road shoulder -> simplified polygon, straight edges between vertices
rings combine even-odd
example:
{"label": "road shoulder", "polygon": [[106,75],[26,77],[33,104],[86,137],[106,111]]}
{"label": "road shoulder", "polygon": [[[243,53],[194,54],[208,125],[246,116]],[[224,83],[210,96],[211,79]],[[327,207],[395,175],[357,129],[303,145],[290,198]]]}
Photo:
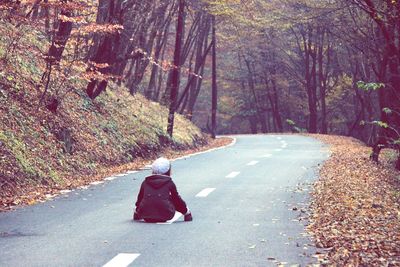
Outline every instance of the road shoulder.
{"label": "road shoulder", "polygon": [[370,148],[355,139],[344,137],[334,136],[312,135],[316,138],[329,145],[332,153],[330,158],[324,164],[320,171],[319,179],[314,185],[313,200],[311,207],[311,223],[307,230],[312,234],[316,245],[326,253],[314,255],[322,262],[320,263],[357,266],[396,266],[400,264],[400,208],[399,203],[400,197],[399,174],[390,162],[393,152],[388,150],[382,155],[383,161],[378,165],[369,160]]}

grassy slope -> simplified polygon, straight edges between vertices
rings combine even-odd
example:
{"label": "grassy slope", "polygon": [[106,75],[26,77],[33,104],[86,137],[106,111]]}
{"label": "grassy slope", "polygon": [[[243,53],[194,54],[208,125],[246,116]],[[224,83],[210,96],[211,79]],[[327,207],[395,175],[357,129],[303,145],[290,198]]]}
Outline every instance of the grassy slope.
{"label": "grassy slope", "polygon": [[[110,167],[126,163],[138,157],[148,157],[158,153],[164,146],[171,145],[178,149],[189,148],[204,143],[205,139],[199,129],[180,116],[176,119],[174,139],[170,140],[165,131],[167,109],[156,103],[150,102],[140,95],[132,96],[121,90],[110,91],[102,96],[94,103],[83,97],[73,94],[66,97],[57,114],[53,114],[45,109],[36,110],[37,96],[26,94],[22,95],[10,90],[3,91],[4,95],[0,95],[0,157],[1,167],[0,171],[1,197],[24,193],[24,187],[37,185],[64,186],[77,176],[92,175],[96,174],[98,168]],[[68,140],[63,132],[69,131],[72,146],[70,152],[66,151]]]}
{"label": "grassy slope", "polygon": [[11,55],[7,49],[8,38],[14,34],[20,34],[19,44],[36,42],[41,45],[35,34],[21,27],[16,31],[10,31],[10,27],[0,26],[0,85],[0,205],[7,205],[13,202],[27,203],[36,188],[65,188],[73,185],[78,178],[94,176],[106,168],[112,168],[139,158],[153,157],[160,153],[164,147],[172,147],[176,149],[187,149],[206,143],[206,139],[198,128],[180,116],[176,117],[173,140],[169,138],[166,132],[167,117],[168,113],[167,109],[159,104],[147,101],[142,95],[131,96],[126,89],[115,86],[93,101],[87,98],[84,92],[85,81],[65,83],[57,85],[57,78],[53,77],[53,88],[50,93],[54,95],[56,88],[71,87],[76,89],[64,96],[56,115],[39,104],[41,90],[36,89],[43,70],[43,60],[27,50],[21,49]]}

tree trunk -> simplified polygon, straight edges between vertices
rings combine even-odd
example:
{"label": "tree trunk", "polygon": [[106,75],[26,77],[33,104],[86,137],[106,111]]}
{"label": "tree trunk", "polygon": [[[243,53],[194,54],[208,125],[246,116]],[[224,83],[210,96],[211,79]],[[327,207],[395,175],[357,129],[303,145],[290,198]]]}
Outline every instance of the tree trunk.
{"label": "tree trunk", "polygon": [[213,45],[212,50],[212,103],[211,116],[212,125],[211,132],[212,138],[216,139],[216,127],[217,127],[216,123],[217,103],[217,82],[216,61],[216,37],[215,20],[215,16],[212,16],[212,41]]}
{"label": "tree trunk", "polygon": [[[121,34],[117,32],[118,33],[108,34],[105,37],[99,38],[99,42],[94,46],[92,47],[90,52],[91,56],[90,61],[97,63],[106,63],[110,66],[98,70],[104,74],[111,74],[113,70],[112,64],[115,64],[117,57],[117,50],[120,42],[120,38]],[[100,0],[98,12],[97,17],[97,23],[101,24],[112,23],[114,24],[118,22],[121,25],[123,25],[123,14],[122,5],[120,0]],[[87,95],[92,99],[94,99],[102,93],[106,89],[108,82],[105,78],[102,80],[91,80],[87,86],[86,91]],[[95,70],[96,68],[94,65],[93,67]]]}
{"label": "tree trunk", "polygon": [[312,25],[307,25],[307,31],[301,30],[301,33],[303,45],[303,49],[298,41],[298,46],[299,50],[302,54],[304,65],[304,85],[306,89],[308,101],[309,116],[308,121],[308,131],[311,133],[317,133],[317,110],[316,87],[316,61],[316,57],[313,50],[312,33]]}
{"label": "tree trunk", "polygon": [[[209,52],[212,48],[212,42],[208,45],[208,35],[210,28],[210,19],[207,15],[207,17],[202,17],[203,21],[201,29],[202,29],[202,33],[198,35],[198,38],[196,46],[196,59],[194,72],[199,75],[203,77],[205,61],[207,56]],[[183,94],[189,94],[188,105],[187,109],[186,116],[191,121],[195,104],[201,88],[202,83],[202,79],[197,78],[199,77],[192,76],[188,82]]]}
{"label": "tree trunk", "polygon": [[167,131],[170,137],[174,136],[173,135],[174,121],[174,117],[176,109],[176,102],[178,93],[179,85],[180,72],[181,62],[181,53],[183,34],[185,25],[184,24],[184,16],[185,0],[179,0],[178,17],[176,29],[176,35],[174,55],[174,60],[173,62],[174,66],[171,72],[170,84],[166,85],[169,87],[170,95],[169,111],[168,120]]}
{"label": "tree trunk", "polygon": [[[58,29],[54,37],[54,39],[51,46],[50,46],[48,54],[49,60],[53,64],[57,64],[60,62],[62,54],[65,48],[65,46],[70,36],[72,29],[72,22],[68,21],[59,21],[58,25]],[[61,15],[68,17],[71,17],[72,15],[71,11],[65,10],[61,10]]]}

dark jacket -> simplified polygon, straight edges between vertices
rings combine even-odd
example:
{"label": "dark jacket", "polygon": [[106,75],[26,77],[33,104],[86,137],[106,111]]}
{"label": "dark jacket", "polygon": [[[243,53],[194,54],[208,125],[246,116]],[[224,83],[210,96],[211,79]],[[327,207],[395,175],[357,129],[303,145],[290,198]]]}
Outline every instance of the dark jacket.
{"label": "dark jacket", "polygon": [[184,214],[187,212],[186,204],[178,194],[176,186],[170,177],[166,175],[153,175],[146,178],[141,185],[136,204],[136,211],[139,217],[146,220],[155,221],[166,221],[172,219],[174,216],[176,210]]}

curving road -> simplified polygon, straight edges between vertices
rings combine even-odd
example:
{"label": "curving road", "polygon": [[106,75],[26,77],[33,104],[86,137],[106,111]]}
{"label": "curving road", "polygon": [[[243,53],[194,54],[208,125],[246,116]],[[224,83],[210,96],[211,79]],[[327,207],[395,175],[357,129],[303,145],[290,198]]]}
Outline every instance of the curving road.
{"label": "curving road", "polygon": [[328,157],[328,148],[313,138],[293,135],[237,135],[235,144],[225,148],[173,161],[173,178],[183,199],[188,203],[195,219],[191,222],[184,222],[182,217],[177,216],[174,221],[164,224],[152,224],[131,221],[132,210],[141,182],[151,171],[145,170],[109,179],[98,185],[93,185],[86,189],[80,189],[58,196],[51,201],[5,213],[0,213],[0,266],[182,266],[274,266],[278,264],[304,266],[315,261],[311,255],[316,251],[305,232],[304,208],[309,201],[309,186],[317,177],[318,166]]}

